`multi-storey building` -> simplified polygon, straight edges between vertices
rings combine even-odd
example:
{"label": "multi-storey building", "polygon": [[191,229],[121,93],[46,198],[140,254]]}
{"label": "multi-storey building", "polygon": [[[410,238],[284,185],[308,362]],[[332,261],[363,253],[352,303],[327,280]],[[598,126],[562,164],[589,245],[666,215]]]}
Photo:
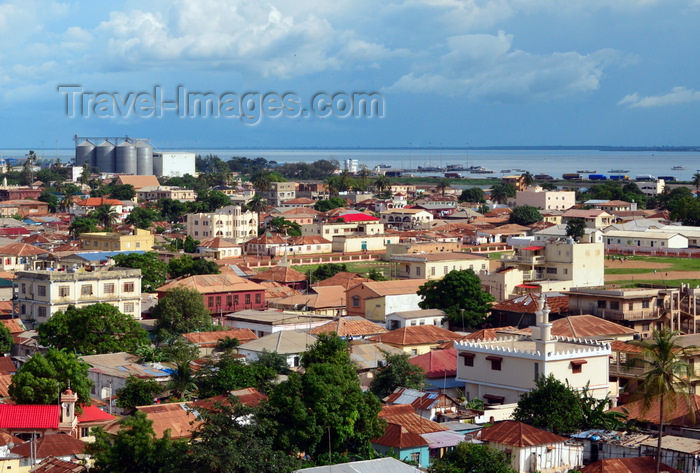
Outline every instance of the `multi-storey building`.
{"label": "multi-storey building", "polygon": [[296,198],[296,189],[298,184],[294,182],[272,182],[269,189],[260,193],[261,197],[267,201],[269,205],[277,207],[283,202]]}
{"label": "multi-storey building", "polygon": [[530,187],[525,190],[516,192],[516,206],[522,206],[526,205],[535,207],[542,210],[566,210],[574,206],[576,202],[576,196],[574,191],[548,191],[538,186],[536,187]]}
{"label": "multi-storey building", "polygon": [[376,217],[360,213],[355,213],[351,214],[347,214],[333,220],[306,225],[302,225],[302,235],[319,235],[331,241],[334,236],[349,235],[378,235],[384,233],[384,224]]}
{"label": "multi-storey building", "polygon": [[218,209],[214,212],[190,214],[187,214],[187,235],[199,240],[212,237],[222,237],[231,240],[235,243],[244,243],[257,235],[258,223],[258,217],[257,213],[248,211],[243,212],[241,207],[236,205],[231,205]]}
{"label": "multi-storey building", "polygon": [[159,186],[155,187],[150,186],[140,189],[137,193],[138,201],[157,201],[160,199],[168,199],[177,200],[183,202],[195,201],[195,194],[194,190],[173,186]]}
{"label": "multi-storey building", "polygon": [[471,253],[458,253],[436,253],[404,255],[392,255],[390,260],[397,263],[397,276],[402,278],[436,280],[441,279],[453,270],[466,270],[471,269],[477,274],[482,271],[488,271],[489,267],[489,258],[484,256]]}
{"label": "multi-storey building", "polygon": [[433,214],[427,210],[423,209],[417,209],[395,208],[381,212],[381,219],[382,223],[400,230],[406,230],[426,228],[433,220]]}
{"label": "multi-storey building", "polygon": [[18,271],[13,282],[13,316],[33,324],[42,324],[58,311],[65,311],[70,304],[79,308],[98,303],[108,303],[118,308],[122,312],[138,319],[141,318],[141,269],[108,268],[89,272],[83,271]]}
{"label": "multi-storey building", "polygon": [[154,237],[148,230],[140,229],[135,229],[133,234],[125,234],[110,232],[104,232],[84,233],[80,234],[81,248],[86,250],[113,251],[141,250],[146,251],[151,251],[155,243]]}

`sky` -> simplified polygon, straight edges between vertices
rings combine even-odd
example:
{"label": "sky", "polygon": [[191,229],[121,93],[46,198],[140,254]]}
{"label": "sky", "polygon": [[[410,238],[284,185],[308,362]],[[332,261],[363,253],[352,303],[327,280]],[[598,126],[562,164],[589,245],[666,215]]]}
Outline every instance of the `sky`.
{"label": "sky", "polygon": [[0,148],[72,147],[74,135],[150,138],[157,148],[258,147],[435,147],[549,145],[682,146],[699,144],[698,127],[700,119],[700,0],[409,0],[405,1],[345,0],[145,0],[120,2],[7,0],[0,5]]}

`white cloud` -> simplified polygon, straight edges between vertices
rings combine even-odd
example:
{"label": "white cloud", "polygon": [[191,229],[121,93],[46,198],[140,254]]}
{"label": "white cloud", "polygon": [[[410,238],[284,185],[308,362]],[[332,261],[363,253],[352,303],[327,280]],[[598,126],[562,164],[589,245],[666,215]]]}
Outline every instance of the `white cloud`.
{"label": "white cloud", "polygon": [[550,54],[534,54],[512,48],[513,36],[500,31],[495,35],[480,34],[455,36],[447,40],[447,52],[437,61],[417,65],[414,71],[402,76],[388,91],[428,92],[454,96],[465,95],[471,99],[488,102],[508,102],[543,101],[598,89],[605,64],[618,62],[619,53],[611,50],[601,50],[588,55],[575,52],[557,52]]}
{"label": "white cloud", "polygon": [[636,92],[626,96],[618,102],[618,105],[625,105],[631,108],[645,108],[666,106],[677,105],[700,101],[700,91],[698,91],[684,87],[675,87],[668,93],[663,95],[640,97]]}

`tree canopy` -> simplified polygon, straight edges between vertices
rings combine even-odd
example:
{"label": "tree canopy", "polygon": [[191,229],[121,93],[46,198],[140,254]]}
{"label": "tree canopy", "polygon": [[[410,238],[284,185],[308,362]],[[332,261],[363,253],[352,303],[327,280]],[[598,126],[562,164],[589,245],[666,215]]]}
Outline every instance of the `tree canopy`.
{"label": "tree canopy", "polygon": [[121,408],[133,408],[137,406],[148,405],[154,403],[154,398],[163,391],[163,386],[153,379],[143,379],[133,376],[129,376],[124,387],[117,391],[117,406]]}
{"label": "tree canopy", "polygon": [[205,305],[203,296],[197,290],[181,287],[177,287],[167,291],[154,308],[152,314],[156,321],[156,330],[164,331],[172,336],[190,332],[211,330],[212,326],[211,316]]}
{"label": "tree canopy", "polygon": [[420,309],[440,309],[444,311],[448,320],[464,330],[475,327],[484,322],[487,316],[494,298],[482,289],[480,279],[472,269],[466,270],[454,270],[448,273],[443,279],[430,281],[419,288],[417,295],[424,297],[419,303]]}
{"label": "tree canopy", "polygon": [[416,389],[422,389],[425,385],[425,375],[424,370],[420,367],[410,363],[408,354],[393,354],[385,353],[385,365],[378,370],[378,372],[370,384],[370,390],[381,399],[392,393],[396,388],[401,387]]}
{"label": "tree canopy", "polygon": [[521,396],[513,416],[515,420],[529,424],[535,427],[551,431],[558,434],[564,434],[576,431],[582,423],[583,417],[582,407],[577,394],[566,385],[550,374],[548,377],[541,376],[535,381],[536,387],[531,391],[526,393]]}
{"label": "tree canopy", "polygon": [[142,276],[142,288],[143,292],[152,293],[159,287],[165,284],[167,276],[167,264],[159,258],[157,254],[148,252],[143,254],[133,253],[124,253],[118,254],[113,257],[115,264],[120,267],[129,268],[140,269]]}
{"label": "tree canopy", "polygon": [[217,262],[202,258],[194,258],[188,254],[184,254],[177,258],[172,258],[168,264],[168,272],[172,278],[177,278],[183,276],[187,276],[209,274],[219,274],[220,272]]}
{"label": "tree canopy", "polygon": [[10,353],[14,345],[14,340],[9,329],[4,324],[0,324],[0,353]]}
{"label": "tree canopy", "polygon": [[13,401],[18,404],[56,404],[59,399],[59,394],[69,387],[73,392],[77,394],[79,403],[89,405],[92,382],[88,377],[89,365],[78,358],[76,354],[63,350],[49,349],[46,355],[39,353],[32,356],[17,372],[13,377],[8,392]]}
{"label": "tree canopy", "polygon": [[580,218],[573,218],[567,222],[566,227],[566,235],[572,238],[578,242],[585,235],[586,223],[584,219]]}
{"label": "tree canopy", "polygon": [[542,220],[542,216],[537,208],[532,206],[524,205],[514,207],[512,212],[510,216],[510,222],[516,224],[526,226],[533,224]]}
{"label": "tree canopy", "polygon": [[339,197],[333,197],[329,199],[322,199],[317,201],[314,205],[314,209],[320,212],[326,212],[333,209],[337,208],[344,207],[346,204],[345,200]]}
{"label": "tree canopy", "polygon": [[309,276],[311,281],[316,282],[327,279],[337,274],[337,273],[347,271],[347,265],[344,263],[329,263],[320,265],[314,270],[309,270]]}
{"label": "tree canopy", "polygon": [[433,463],[429,471],[431,473],[515,473],[518,471],[511,467],[509,456],[506,453],[484,444],[476,444],[461,442],[452,449],[447,452],[443,457],[434,459]]}
{"label": "tree canopy", "polygon": [[124,351],[133,352],[141,346],[149,343],[148,334],[132,316],[120,312],[118,308],[108,303],[98,303],[79,308],[70,305],[65,312],[61,311],[54,314],[49,320],[37,327],[42,344],[60,349],[65,349],[86,355],[111,353]]}
{"label": "tree canopy", "polygon": [[482,203],[486,202],[485,198],[485,194],[482,188],[475,187],[463,190],[458,199],[461,202]]}

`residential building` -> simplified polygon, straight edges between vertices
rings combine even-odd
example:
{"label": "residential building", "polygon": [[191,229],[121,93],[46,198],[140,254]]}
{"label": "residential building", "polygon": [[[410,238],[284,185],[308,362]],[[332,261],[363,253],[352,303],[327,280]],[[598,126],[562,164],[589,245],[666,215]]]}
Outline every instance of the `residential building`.
{"label": "residential building", "polygon": [[463,336],[454,332],[435,325],[417,325],[415,326],[409,326],[390,331],[386,333],[368,338],[372,341],[381,342],[400,349],[412,356],[424,354],[430,351],[445,342],[451,340],[459,340]]}
{"label": "residential building", "polygon": [[536,288],[529,292],[508,299],[497,303],[491,306],[491,311],[490,318],[496,327],[515,326],[519,328],[523,328],[531,326],[536,323],[536,313],[538,309],[538,299],[545,298],[549,309],[551,318],[558,318],[567,315],[569,310],[568,295],[553,291],[547,292],[539,292]]}
{"label": "residential building", "polygon": [[[427,353],[409,358],[409,363],[422,368],[425,375],[426,389],[447,395],[455,399],[461,396],[461,390],[463,387],[463,383],[456,380],[457,364],[458,358],[456,350],[452,348],[446,349],[442,349],[438,348]],[[452,347],[453,341],[444,342]],[[456,408],[454,412],[459,411]]]}
{"label": "residential building", "polygon": [[271,246],[269,253],[272,256],[296,256],[310,254],[321,254],[333,252],[333,243],[329,240],[320,236],[310,235],[303,236],[289,237],[287,240],[287,245],[281,246]]}
{"label": "residential building", "polygon": [[210,256],[216,260],[231,258],[237,258],[241,256],[242,252],[242,247],[230,240],[219,237],[214,237],[212,238],[206,238],[200,241],[200,242],[197,246],[197,253]]}
{"label": "residential building", "polygon": [[416,242],[407,242],[391,243],[386,245],[386,261],[393,255],[419,254],[434,253],[459,252],[462,250],[462,244],[459,242],[445,242],[423,241]]}
{"label": "residential building", "polygon": [[280,252],[284,253],[283,249],[287,248],[288,244],[288,238],[279,234],[266,231],[266,232],[245,242],[244,247],[246,255],[253,255],[262,256],[264,255],[271,256]]}
{"label": "residential building", "polygon": [[151,188],[156,188],[160,186],[158,179],[155,175],[118,175],[116,182],[117,185],[132,185],[137,192],[144,188],[150,187]]}
{"label": "residential building", "polygon": [[0,186],[0,201],[14,200],[25,199],[38,199],[42,192],[41,188],[26,187],[12,186]]}
{"label": "residential building", "polygon": [[313,207],[317,201],[310,198],[304,197],[296,197],[296,198],[283,201],[279,204],[279,207],[286,208]]}
{"label": "residential building", "polygon": [[375,251],[384,250],[387,245],[396,244],[400,241],[399,235],[383,234],[375,235],[341,235],[333,237],[332,248],[332,252],[343,252],[345,253],[367,251]]}
{"label": "residential building", "polygon": [[[598,460],[588,465],[580,470],[581,473],[601,473],[605,472],[626,473],[656,473],[656,459],[652,456],[639,456],[641,457],[613,458]],[[683,473],[681,470],[674,468],[663,462],[660,466],[660,473]]]}
{"label": "residential building", "polygon": [[560,339],[551,335],[552,325],[549,321],[549,310],[543,299],[538,299],[537,324],[531,328],[531,336],[504,336],[489,340],[461,341],[454,343],[461,360],[458,364],[457,379],[465,383],[464,393],[468,400],[478,398],[493,404],[514,404],[519,400],[520,395],[533,389],[537,378],[551,374],[577,391],[587,389],[591,395],[599,399],[605,399],[609,394],[615,399],[617,392],[610,392],[609,375],[609,360],[611,349],[608,343],[582,339]]}
{"label": "residential building", "polygon": [[642,192],[649,197],[654,196],[661,194],[666,186],[664,179],[659,179],[655,181],[637,181],[635,182],[640,190]]}
{"label": "residential building", "polygon": [[333,219],[329,221],[324,221],[307,225],[302,225],[302,235],[319,235],[331,241],[335,236],[350,235],[377,235],[384,234],[384,224],[376,217],[361,213],[349,213]]}
{"label": "residential building", "polygon": [[265,288],[261,285],[238,276],[230,271],[219,274],[197,275],[171,281],[160,287],[156,290],[160,299],[167,296],[167,292],[172,289],[181,287],[195,290],[203,296],[205,304],[212,316],[222,316],[227,313],[248,309],[261,309],[266,306],[265,295]]}
{"label": "residential building", "polygon": [[635,330],[643,338],[650,337],[654,329],[659,329],[671,323],[672,328],[680,329],[678,323],[673,324],[687,309],[682,311],[679,304],[680,290],[676,288],[660,289],[631,288],[613,289],[601,289],[573,287],[567,293],[569,297],[569,309],[572,314],[591,314],[620,324]]}
{"label": "residential building", "polygon": [[432,325],[446,328],[446,324],[443,322],[445,318],[445,312],[439,309],[423,309],[419,310],[394,312],[385,316],[387,330],[394,330],[409,326],[424,325]]}
{"label": "residential building", "polygon": [[224,326],[236,329],[250,329],[259,337],[282,331],[296,331],[309,330],[329,322],[333,317],[291,311],[273,310],[244,310],[233,313],[226,314],[224,318]]}
{"label": "residential building", "polygon": [[482,271],[487,271],[489,267],[489,258],[485,256],[472,253],[431,253],[433,254],[409,255],[395,255],[391,256],[391,261],[397,263],[397,276],[405,278],[417,279],[440,280],[450,272],[456,270],[466,270],[471,269],[477,274]]}
{"label": "residential building", "polygon": [[592,228],[604,228],[614,223],[614,217],[609,213],[603,210],[594,210],[570,209],[563,213],[562,218],[562,224],[566,224],[573,219],[581,219],[585,221],[587,227]]}
{"label": "residential building", "polygon": [[182,336],[188,341],[199,349],[199,354],[203,357],[211,355],[216,348],[219,342],[228,338],[235,339],[244,344],[258,338],[250,329],[228,329],[206,332],[201,332],[183,333]]}
{"label": "residential building", "polygon": [[285,356],[287,363],[290,368],[299,368],[301,354],[316,342],[318,338],[308,333],[304,333],[291,330],[283,330],[265,335],[255,340],[249,342],[239,347],[238,354],[244,356],[247,361],[255,361],[265,351],[279,354]]}
{"label": "residential building", "polygon": [[383,327],[362,317],[352,316],[346,317],[335,317],[335,319],[323,325],[314,328],[308,331],[313,335],[328,334],[334,333],[338,336],[347,340],[359,340],[386,333],[388,331]]}
{"label": "residential building", "polygon": [[388,405],[411,405],[419,416],[434,421],[438,421],[439,416],[448,412],[457,412],[461,407],[459,403],[445,394],[418,390],[409,388],[397,387],[393,392],[382,400]]}
{"label": "residential building", "polygon": [[434,218],[432,213],[425,209],[411,208],[395,208],[381,212],[381,221],[389,227],[401,230],[407,230],[428,228]]}
{"label": "residential building", "polygon": [[423,299],[417,293],[418,289],[428,281],[425,279],[412,279],[408,280],[397,280],[377,282],[373,281],[364,282],[348,289],[346,293],[347,315],[355,315],[365,317],[380,324],[384,324],[386,314],[419,309],[418,303]]}
{"label": "residential building", "polygon": [[517,191],[524,191],[527,187],[526,181],[525,174],[518,175],[510,175],[502,177],[502,184],[510,184],[514,185]]}
{"label": "residential building", "polygon": [[175,186],[148,186],[140,189],[137,193],[138,200],[142,202],[155,202],[161,199],[168,199],[177,200],[183,202],[194,202],[196,197],[194,190]]}
{"label": "residential building", "polygon": [[195,158],[195,153],[191,152],[182,152],[169,151],[165,152],[153,152],[153,171],[156,176],[163,177],[163,176],[172,177],[183,176],[187,174],[194,176],[196,173]]}
{"label": "residential building", "polygon": [[49,208],[47,203],[36,200],[21,199],[19,200],[14,200],[0,201],[0,217],[11,217],[18,215],[24,217],[35,215],[45,215],[49,213]]}
{"label": "residential building", "polygon": [[[539,244],[554,239],[564,239],[568,238],[567,232],[565,224],[557,224],[537,231],[533,233],[534,238],[534,242]],[[604,236],[603,229],[586,227],[584,230],[584,235],[579,239],[579,243],[604,243]]]}
{"label": "residential building", "polygon": [[502,266],[517,268],[523,272],[523,281],[533,281],[529,284],[537,284],[542,285],[544,281],[561,281],[561,287],[551,287],[557,290],[565,290],[574,287],[598,287],[604,285],[604,248],[602,243],[576,243],[571,240],[548,242],[543,245],[535,245],[516,249],[514,255],[502,255],[501,260]]}
{"label": "residential building", "polygon": [[87,250],[114,251],[141,250],[150,252],[155,244],[155,239],[149,230],[140,229],[136,228],[132,234],[126,234],[111,232],[80,233],[79,237],[81,244],[81,248]]}
{"label": "residential building", "polygon": [[576,203],[576,192],[572,191],[549,191],[537,186],[533,186],[521,191],[516,191],[516,206],[530,206],[535,207],[541,210],[566,210],[572,208]]}
{"label": "residential building", "polygon": [[305,197],[310,198],[315,200],[326,199],[330,197],[327,185],[321,182],[300,182],[296,191],[296,197]]}
{"label": "residential building", "polygon": [[36,260],[39,256],[48,254],[48,251],[27,243],[11,243],[11,244],[0,247],[0,270],[5,271],[32,270]]}
{"label": "residential building", "polygon": [[71,209],[71,213],[77,217],[82,217],[86,216],[101,206],[109,206],[113,210],[120,220],[124,220],[129,215],[124,212],[122,201],[115,199],[111,199],[103,197],[89,197],[75,202]]}
{"label": "residential building", "polygon": [[278,282],[294,289],[305,290],[307,287],[307,283],[308,279],[307,275],[295,270],[292,268],[280,265],[277,265],[249,277],[249,280],[256,282],[269,281],[273,281]]}
{"label": "residential building", "polygon": [[190,214],[186,214],[187,235],[199,240],[209,237],[221,237],[229,239],[236,243],[244,243],[257,235],[258,225],[258,216],[256,212],[246,211],[244,212],[240,206],[235,205],[231,205],[216,210],[213,212]]}
{"label": "residential building", "polygon": [[100,270],[88,271],[66,271],[62,272],[41,270],[35,271],[18,271],[14,280],[13,315],[33,324],[42,324],[59,311],[65,311],[70,304],[80,308],[97,303],[108,303],[117,307],[120,311],[137,319],[141,319],[141,269],[109,268]]}
{"label": "residential building", "polygon": [[555,434],[523,423],[510,420],[505,420],[483,429],[478,434],[478,438],[489,446],[507,454],[510,459],[512,468],[518,472],[526,472],[545,471],[553,473],[567,473],[583,464],[583,445]]}
{"label": "residential building", "polygon": [[606,247],[628,247],[645,248],[668,249],[687,249],[689,246],[689,241],[687,237],[683,235],[679,227],[676,232],[671,233],[667,233],[647,231],[630,231],[612,230],[604,232],[603,237]]}
{"label": "residential building", "polygon": [[603,202],[594,204],[594,207],[597,209],[603,210],[611,214],[615,212],[626,211],[633,211],[637,210],[637,202],[632,203],[624,201],[618,200],[611,200]]}
{"label": "residential building", "polygon": [[271,182],[269,189],[258,193],[269,203],[268,204],[276,207],[280,206],[283,202],[297,198],[296,197],[296,189],[298,184],[294,182]]}
{"label": "residential building", "polygon": [[528,292],[539,289],[539,286],[533,285],[526,285],[523,281],[523,271],[513,267],[509,268],[499,268],[494,271],[480,272],[478,275],[481,281],[482,289],[492,295],[496,301],[503,301],[519,293]]}

